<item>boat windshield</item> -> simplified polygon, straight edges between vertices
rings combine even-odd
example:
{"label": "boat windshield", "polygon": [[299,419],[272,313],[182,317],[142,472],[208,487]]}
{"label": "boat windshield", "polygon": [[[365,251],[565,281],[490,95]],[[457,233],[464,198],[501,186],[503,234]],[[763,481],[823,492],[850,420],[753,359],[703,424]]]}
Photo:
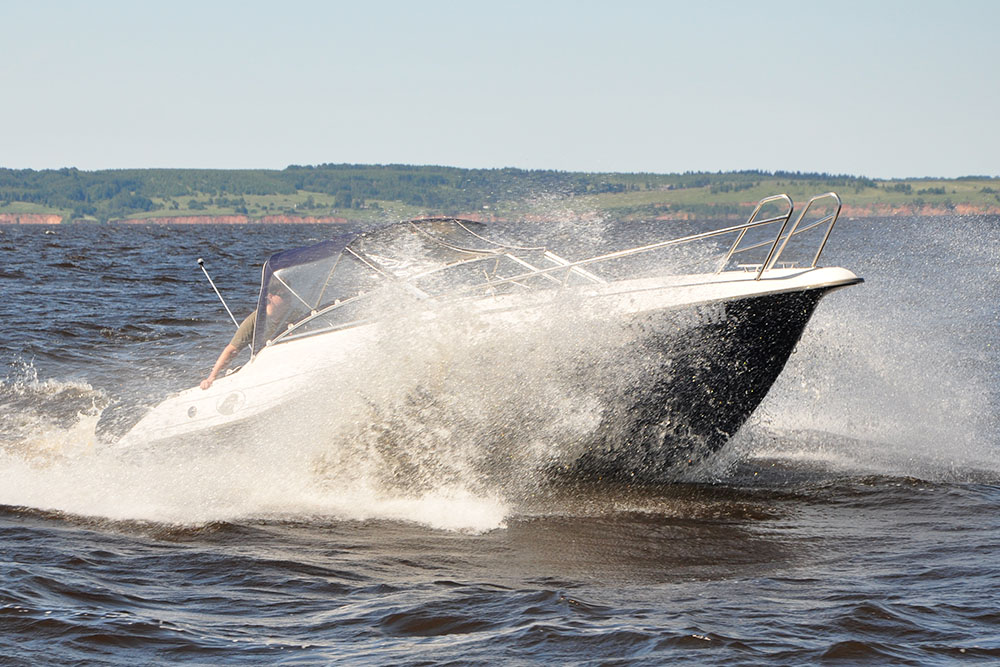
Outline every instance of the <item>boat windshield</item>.
{"label": "boat windshield", "polygon": [[263,266],[261,288],[257,305],[253,347],[254,354],[290,325],[306,317],[326,303],[342,297],[334,280],[343,250],[352,237],[345,237],[278,253],[270,257]]}

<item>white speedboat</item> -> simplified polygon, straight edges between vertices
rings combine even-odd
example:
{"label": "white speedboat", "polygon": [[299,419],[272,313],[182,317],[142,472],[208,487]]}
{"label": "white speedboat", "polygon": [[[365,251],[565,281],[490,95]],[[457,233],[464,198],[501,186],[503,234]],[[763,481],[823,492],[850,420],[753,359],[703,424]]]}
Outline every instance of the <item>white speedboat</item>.
{"label": "white speedboat", "polygon": [[[607,351],[590,346],[569,370],[600,400],[600,420],[572,465],[602,476],[661,477],[679,464],[698,461],[720,448],[753,412],[780,373],[821,297],[832,290],[862,282],[851,270],[817,265],[840,211],[840,198],[829,192],[812,199],[794,219],[792,199],[783,194],[760,201],[747,222],[575,260],[554,253],[549,247],[516,245],[490,239],[490,225],[453,218],[415,220],[272,255],[264,264],[249,362],[204,390],[196,386],[171,396],[146,414],[117,444],[124,447],[202,436],[231,439],[236,430],[292,404],[307,407],[320,390],[350,391],[335,382],[377,338],[376,331],[390,321],[417,328],[435,321],[443,311],[465,313],[475,335],[487,338],[500,331],[526,337],[553,317],[567,317],[565,303],[574,314],[609,327]],[[640,273],[622,276],[624,263],[702,241],[722,250],[716,271],[657,274],[647,266]],[[799,263],[788,261],[788,248],[810,238],[809,255]],[[268,313],[269,295],[283,293],[284,311]],[[528,345],[517,363],[533,365]],[[628,373],[615,373],[628,358]],[[755,263],[739,259],[757,253]]]}

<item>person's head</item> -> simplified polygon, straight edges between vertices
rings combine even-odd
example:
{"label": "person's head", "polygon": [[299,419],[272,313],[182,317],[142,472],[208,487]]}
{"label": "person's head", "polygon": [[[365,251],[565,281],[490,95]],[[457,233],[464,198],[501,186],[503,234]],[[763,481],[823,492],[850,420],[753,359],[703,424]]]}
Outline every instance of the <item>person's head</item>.
{"label": "person's head", "polygon": [[278,291],[269,292],[266,298],[266,312],[268,316],[272,316],[276,313],[281,312],[287,304],[289,296],[285,290],[280,290]]}

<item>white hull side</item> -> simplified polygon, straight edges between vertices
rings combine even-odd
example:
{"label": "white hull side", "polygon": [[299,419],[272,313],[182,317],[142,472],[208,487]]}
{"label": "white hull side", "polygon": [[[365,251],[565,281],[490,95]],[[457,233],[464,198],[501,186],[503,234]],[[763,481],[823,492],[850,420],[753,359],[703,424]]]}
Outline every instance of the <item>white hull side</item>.
{"label": "white hull side", "polygon": [[[375,324],[369,323],[340,330],[303,337],[267,347],[237,372],[217,379],[207,391],[195,386],[166,399],[139,421],[117,444],[123,447],[172,440],[194,434],[228,427],[263,414],[295,400],[309,400],[310,389],[320,384],[329,387],[329,378],[338,376],[375,338]],[[720,303],[748,297],[850,285],[860,281],[852,272],[841,268],[775,269],[767,272],[762,280],[754,280],[754,273],[739,271],[716,274],[635,279],[586,288],[578,293],[591,306],[612,319],[650,312],[684,308],[694,305]],[[551,315],[553,305],[565,301],[566,293],[557,290],[543,292],[480,298],[472,302],[471,309],[485,316],[527,325]]]}

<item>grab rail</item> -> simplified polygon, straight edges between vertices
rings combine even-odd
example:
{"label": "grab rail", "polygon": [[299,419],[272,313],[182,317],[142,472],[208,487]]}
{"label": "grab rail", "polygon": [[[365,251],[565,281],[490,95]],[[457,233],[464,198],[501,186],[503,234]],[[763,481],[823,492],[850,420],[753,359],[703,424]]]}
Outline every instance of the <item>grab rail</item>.
{"label": "grab rail", "polygon": [[[746,228],[741,231],[727,254],[721,263],[717,273],[722,271],[734,254],[765,245],[759,244],[740,250],[738,248],[748,230],[754,226],[762,226],[776,222],[782,221],[782,226],[768,254],[769,261],[794,209],[794,205],[788,194],[779,194],[761,199],[757,204],[746,224]],[[785,214],[761,221],[757,225],[753,224],[763,207],[772,202],[783,201],[788,205]],[[764,267],[769,262],[765,261],[755,280],[759,280]]]}
{"label": "grab rail", "polygon": [[810,267],[815,267],[828,239],[842,207],[841,199],[834,191],[812,197],[796,220],[781,246],[767,268],[772,268],[777,261],[791,237],[797,233],[797,229],[811,207],[815,202],[831,197],[836,203],[836,210],[832,213],[811,224],[801,231],[803,232],[823,224],[828,221],[830,222]]}
{"label": "grab rail", "polygon": [[[814,268],[817,264],[819,259],[842,209],[842,203],[838,195],[832,191],[811,198],[799,214],[786,235],[785,232],[788,222],[786,218],[773,242],[769,241],[762,242],[741,248],[737,248],[744,237],[745,231],[741,233],[727,255],[718,271],[722,270],[734,254],[748,251],[768,245],[771,246],[766,259],[759,267],[755,280],[759,280],[764,272],[774,268],[792,237],[829,222],[829,224],[809,267]],[[827,215],[801,229],[799,227],[813,204],[824,199],[831,199],[836,205],[835,211]],[[756,215],[760,207],[768,201],[783,197],[779,196],[761,200],[751,219]],[[764,220],[762,224],[769,222]]]}

